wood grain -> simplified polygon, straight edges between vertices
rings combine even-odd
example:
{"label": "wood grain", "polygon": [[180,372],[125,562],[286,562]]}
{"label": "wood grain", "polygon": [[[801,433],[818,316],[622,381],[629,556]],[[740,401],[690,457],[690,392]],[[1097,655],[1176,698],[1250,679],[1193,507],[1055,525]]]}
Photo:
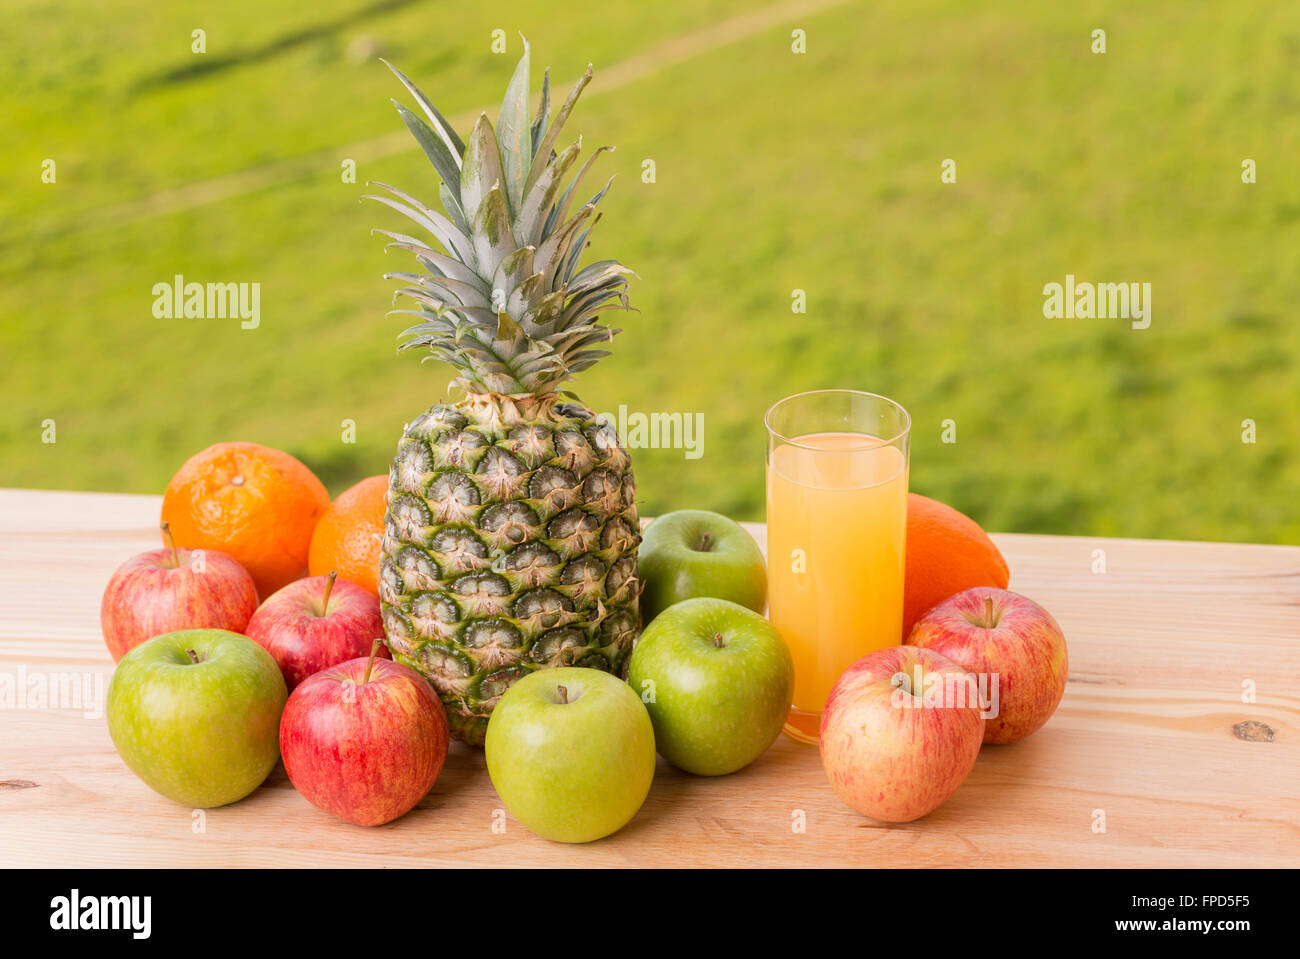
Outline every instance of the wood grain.
{"label": "wood grain", "polygon": [[[970,778],[945,805],[921,821],[901,826],[874,823],[845,808],[826,785],[816,749],[781,739],[752,767],[720,780],[691,777],[662,764],[644,809],[625,830],[605,840],[578,848],[537,839],[502,812],[478,751],[456,746],[435,789],[414,812],[393,824],[366,831],[331,819],[300,798],[279,768],[247,801],[200,814],[155,795],[126,769],[112,747],[99,704],[113,668],[97,625],[100,594],[113,569],[132,554],[157,545],[158,497],[0,490],[0,866],[432,866],[582,865],[587,866],[1295,866],[1300,856],[1300,548],[1291,547],[1006,535],[994,536],[1013,570],[1012,587],[1051,608],[1069,639],[1071,675],[1064,701],[1047,727],[1018,745],[985,748]],[[43,706],[31,691],[62,677],[75,680],[89,699]],[[1095,550],[1104,550],[1105,572],[1093,572]],[[1106,831],[1093,831],[1100,810]]]}

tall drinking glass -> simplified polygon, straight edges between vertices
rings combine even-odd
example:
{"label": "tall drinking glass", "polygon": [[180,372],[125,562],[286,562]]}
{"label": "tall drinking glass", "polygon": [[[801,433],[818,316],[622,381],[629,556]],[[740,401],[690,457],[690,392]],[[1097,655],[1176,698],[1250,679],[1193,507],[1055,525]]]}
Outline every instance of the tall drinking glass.
{"label": "tall drinking glass", "polygon": [[827,390],[798,394],[779,401],[767,411],[767,507],[769,616],[788,644],[795,664],[795,693],[785,732],[796,740],[817,743],[821,712],[833,683],[848,666],[867,653],[901,643],[910,417],[900,405],[880,395],[848,390]]}

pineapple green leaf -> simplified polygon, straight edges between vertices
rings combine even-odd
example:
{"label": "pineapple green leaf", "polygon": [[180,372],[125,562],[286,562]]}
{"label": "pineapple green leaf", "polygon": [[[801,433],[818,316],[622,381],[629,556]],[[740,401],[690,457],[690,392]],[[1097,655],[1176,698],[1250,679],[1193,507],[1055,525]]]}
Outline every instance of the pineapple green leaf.
{"label": "pineapple green leaf", "polygon": [[[456,306],[444,304],[440,307],[429,298],[412,297],[420,306],[420,310],[394,309],[389,311],[390,315],[408,315],[420,317],[428,324],[427,329],[439,331],[458,340],[474,339],[475,331],[484,329],[495,330],[497,320],[494,312],[477,308]],[[423,324],[418,327],[412,327],[407,333],[426,328]]]}
{"label": "pineapple green leaf", "polygon": [[405,108],[400,102],[392,100],[407,127],[433,165],[444,184],[459,186],[461,171],[460,159],[452,155],[447,144],[433,132],[423,120]]}
{"label": "pineapple green leaf", "polygon": [[[566,264],[564,275],[567,279],[573,275],[573,268],[578,261],[581,251],[587,242],[590,233],[600,218],[601,214],[597,214],[596,219],[588,229],[584,231],[575,245],[569,259]],[[613,183],[615,177],[611,177],[604,187],[588,201],[585,206],[594,209],[601,199],[607,194]]]}
{"label": "pineapple green leaf", "polygon": [[514,342],[524,337],[523,331],[511,316],[504,309],[497,312],[498,322],[495,339],[499,341]]}
{"label": "pineapple green leaf", "polygon": [[[569,183],[561,197],[560,202],[551,207],[543,231],[543,235],[549,235],[555,224],[563,222],[567,214],[571,200],[577,188],[599,155],[604,152],[614,152],[614,146],[600,146],[587,159],[573,180]],[[612,176],[604,188],[587,204],[594,206],[604,195],[613,183]]]}
{"label": "pineapple green leaf", "polygon": [[471,335],[471,331],[495,331],[498,322],[496,311],[490,308],[474,307],[449,307],[449,310],[454,310],[456,314],[466,320],[463,325],[464,335]]}
{"label": "pineapple green leaf", "polygon": [[401,213],[429,231],[449,252],[458,257],[472,262],[473,250],[461,250],[451,237],[459,235],[454,226],[447,220],[445,228],[432,217],[390,198],[376,195],[368,195],[364,198],[375,200]]}
{"label": "pineapple green leaf", "polygon": [[[554,278],[554,282],[558,285],[566,285],[573,279],[579,262],[589,243],[589,237],[601,218],[601,214],[597,213],[592,219],[591,223],[575,237],[564,257],[561,266]],[[588,206],[583,209],[592,209]]]}
{"label": "pineapple green leaf", "polygon": [[548,164],[540,178],[530,187],[517,211],[514,227],[516,241],[521,245],[538,245],[542,240],[545,221],[554,204],[556,195],[570,167],[581,150],[581,137],[561,153],[552,163]]}
{"label": "pineapple green leaf", "polygon": [[453,127],[412,81],[388,61],[380,59],[399,80],[413,96],[427,115],[430,123],[450,150],[453,156],[458,160],[465,153],[465,145]]}
{"label": "pineapple green leaf", "polygon": [[471,225],[477,222],[480,204],[493,188],[504,182],[500,151],[495,133],[486,113],[482,113],[474,126],[463,160],[460,188],[461,206],[467,221]]}
{"label": "pineapple green leaf", "polygon": [[563,267],[575,233],[592,214],[593,208],[585,206],[567,222],[555,230],[538,248],[534,259],[535,269],[544,273],[548,287],[557,286],[555,279]]}
{"label": "pineapple green leaf", "polygon": [[552,353],[539,353],[534,357],[518,365],[517,369],[518,375],[534,378],[546,377],[555,380],[557,373],[559,379],[563,379],[566,366],[563,356]]}
{"label": "pineapple green leaf", "polygon": [[383,274],[384,279],[396,280],[411,284],[419,285],[425,274],[409,272],[391,272]]}
{"label": "pineapple green leaf", "polygon": [[[414,349],[426,349],[432,351],[438,351],[439,347],[434,343],[430,337],[420,336],[414,336],[403,340],[398,344],[397,351],[399,354],[406,351]],[[422,358],[422,362],[429,359],[442,359],[442,356],[431,353],[430,356]],[[399,334],[400,339],[405,334]]]}
{"label": "pineapple green leaf", "polygon": [[[496,328],[495,311],[487,308],[472,306],[459,305],[447,303],[444,307],[445,312],[448,317],[454,318],[458,335],[466,335],[466,331]],[[413,297],[417,302],[421,302],[420,297]]]}
{"label": "pineapple green leaf", "polygon": [[538,301],[537,305],[528,311],[525,316],[531,323],[542,329],[550,328],[554,321],[562,315],[565,296],[564,290],[553,290]]}
{"label": "pineapple green leaf", "polygon": [[617,309],[624,310],[629,308],[625,281],[617,285],[613,285],[599,290],[586,292],[578,297],[569,299],[565,306],[565,324],[576,328],[586,324],[594,323],[598,313],[606,309]]}
{"label": "pineapple green leaf", "polygon": [[[476,286],[445,277],[427,276],[417,276],[415,282],[422,288],[440,290],[454,298],[453,305],[486,308],[490,305],[488,297]],[[394,274],[387,274],[385,278],[404,278]]]}
{"label": "pineapple green leaf", "polygon": [[520,283],[534,273],[533,263],[535,250],[532,246],[525,246],[518,249],[501,261],[494,273],[491,288],[500,290],[507,296],[513,292]]}
{"label": "pineapple green leaf", "polygon": [[574,360],[568,364],[568,369],[571,374],[581,372],[590,367],[600,360],[607,356],[611,355],[611,351],[607,350],[588,350],[577,354]]}
{"label": "pineapple green leaf", "polygon": [[549,67],[544,71],[539,108],[530,128],[531,154],[535,158],[542,139],[546,133],[550,106],[549,85]]}
{"label": "pineapple green leaf", "polygon": [[473,249],[467,237],[463,234],[443,215],[425,206],[418,200],[395,187],[378,181],[370,181],[367,185],[377,186],[396,196],[398,200],[367,193],[363,198],[378,201],[401,213],[427,230],[443,245],[447,252],[473,266]]}
{"label": "pineapple green leaf", "polygon": [[438,313],[446,309],[456,309],[456,304],[448,302],[442,298],[418,287],[396,289],[393,294],[393,302],[396,303],[399,297],[406,297],[428,306]]}
{"label": "pineapple green leaf", "polygon": [[460,261],[432,249],[415,237],[380,229],[372,231],[389,237],[394,241],[386,244],[386,248],[396,248],[405,250],[414,254],[422,261],[426,260],[435,265],[441,273],[464,282],[478,284],[481,289],[485,289],[480,277]]}
{"label": "pineapple green leaf", "polygon": [[[571,308],[566,314],[566,321],[578,324],[575,328],[591,327],[603,331],[608,329],[599,322],[599,314],[608,311],[616,311],[625,312],[630,309],[626,302],[625,298],[620,296],[613,301],[603,303],[595,302],[574,312]],[[602,336],[608,337],[608,333],[602,332]]]}
{"label": "pineapple green leaf", "polygon": [[603,260],[592,263],[577,273],[567,287],[569,293],[573,295],[604,286],[612,279],[617,279],[623,276],[638,276],[635,272],[614,260]]}
{"label": "pineapple green leaf", "polygon": [[561,351],[565,356],[572,356],[587,351],[589,347],[610,342],[614,333],[620,332],[603,326],[585,327],[583,332],[575,336],[565,338],[563,342],[557,345],[557,350]]}
{"label": "pineapple green leaf", "polygon": [[421,322],[410,327],[398,334],[399,338],[420,336],[431,340],[435,340],[454,335],[454,324],[447,316],[424,308],[418,310],[404,309],[394,309],[389,311],[387,315],[407,315],[420,318]]}
{"label": "pineapple green leaf", "polygon": [[496,124],[496,133],[501,155],[509,210],[518,210],[524,194],[524,184],[532,154],[528,113],[530,56],[528,41],[523,39],[524,50],[509,83]]}
{"label": "pineapple green leaf", "polygon": [[444,208],[453,222],[462,233],[468,234],[470,229],[460,204],[458,184],[450,187],[444,182],[439,184],[440,197],[443,203]]}
{"label": "pineapple green leaf", "polygon": [[[589,237],[603,216],[603,213],[597,213],[588,227],[579,234],[571,246],[564,263],[562,273],[557,278],[557,282],[562,281],[566,285],[574,280],[576,271],[582,255],[589,243]],[[583,209],[594,209],[594,203],[590,203]]]}
{"label": "pineapple green leaf", "polygon": [[544,289],[542,273],[534,273],[519,284],[515,288],[507,297],[506,310],[513,316],[524,316],[535,304]]}
{"label": "pineapple green leaf", "polygon": [[[600,313],[607,311],[630,311],[634,310],[626,303],[626,298],[622,298],[622,302],[613,303],[595,304],[587,307],[568,317],[571,321],[586,325],[595,323]],[[608,330],[609,328],[599,325],[600,330]],[[614,329],[614,333],[621,332]]]}
{"label": "pineapple green leaf", "polygon": [[612,175],[603,188],[590,198],[585,205],[595,207],[600,201],[609,191],[613,184],[615,177]]}
{"label": "pineapple green leaf", "polygon": [[493,275],[498,265],[517,250],[511,229],[509,212],[501,189],[498,185],[489,191],[478,208],[472,236],[480,275]]}
{"label": "pineapple green leaf", "polygon": [[599,314],[605,311],[630,311],[630,307],[625,294],[621,291],[611,297],[599,298],[588,300],[579,305],[567,304],[564,319],[566,324],[571,324],[573,329],[580,329],[588,327],[604,330],[597,322]]}
{"label": "pineapple green leaf", "polygon": [[525,184],[525,193],[535,183],[548,163],[559,133],[575,105],[582,91],[592,78],[593,70],[590,63],[583,76],[579,79],[554,118],[535,157]]}

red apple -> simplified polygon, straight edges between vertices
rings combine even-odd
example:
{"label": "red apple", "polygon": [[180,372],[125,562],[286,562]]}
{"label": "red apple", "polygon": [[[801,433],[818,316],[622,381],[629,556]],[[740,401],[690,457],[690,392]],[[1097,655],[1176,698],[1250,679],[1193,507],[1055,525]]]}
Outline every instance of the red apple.
{"label": "red apple", "polygon": [[194,550],[175,547],[166,523],[161,526],[166,547],[138,554],[118,568],[108,582],[101,603],[101,626],[106,645],[116,663],[131,649],[155,636],[186,629],[211,628],[242,633],[257,607],[257,591],[252,577],[232,556],[213,550]]}
{"label": "red apple", "polygon": [[867,655],[848,668],[833,685],[822,715],[820,735],[821,760],[832,786],[843,801],[862,814],[886,822],[909,822],[930,812],[946,800],[969,775],[979,751],[985,725],[973,676],[941,655],[918,647],[896,646]]}
{"label": "red apple", "polygon": [[405,814],[428,793],[442,770],[448,750],[449,732],[444,709],[431,684],[410,667],[374,657],[373,650],[370,658],[359,658],[322,670],[306,680],[290,695],[280,722],[280,747],[287,775],[299,792],[317,807],[337,817],[364,826],[385,824]]}
{"label": "red apple", "polygon": [[985,743],[1011,743],[1032,734],[1050,718],[1062,698],[1068,675],[1068,657],[1064,635],[1050,612],[1021,594],[991,587],[975,587],[955,595],[933,607],[914,625],[906,644],[933,650],[988,681],[997,709],[988,711],[984,739]]}
{"label": "red apple", "polygon": [[[373,640],[384,636],[380,607],[377,597],[362,587],[331,573],[327,576],[307,577],[289,584],[268,597],[256,611],[247,625],[246,634],[269,651],[280,666],[289,692],[314,673],[354,658],[367,656]],[[387,649],[380,653],[387,659]]]}

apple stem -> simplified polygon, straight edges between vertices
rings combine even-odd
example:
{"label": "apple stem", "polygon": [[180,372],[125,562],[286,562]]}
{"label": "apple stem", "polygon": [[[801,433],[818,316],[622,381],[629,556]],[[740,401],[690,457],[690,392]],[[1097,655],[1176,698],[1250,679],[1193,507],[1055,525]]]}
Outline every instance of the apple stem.
{"label": "apple stem", "polygon": [[325,579],[327,579],[322,597],[321,614],[323,616],[328,614],[328,604],[331,593],[337,578],[337,571],[331,570]]}
{"label": "apple stem", "polygon": [[719,632],[716,632],[713,637],[713,642],[716,648],[723,648],[725,644],[723,634]]}
{"label": "apple stem", "polygon": [[992,596],[985,596],[986,628],[993,628],[996,624],[994,617],[994,605]]}
{"label": "apple stem", "polygon": [[361,683],[363,686],[369,681],[378,650],[382,642],[380,638],[374,638],[370,652],[366,670]]}
{"label": "apple stem", "polygon": [[561,704],[569,704],[567,688],[563,685],[557,685],[557,692],[559,696]]}
{"label": "apple stem", "polygon": [[711,549],[711,534],[705,530],[702,534],[698,551],[707,552]]}
{"label": "apple stem", "polygon": [[165,547],[169,549],[174,567],[179,567],[180,561],[170,527],[169,522],[164,521],[160,523],[160,527]]}
{"label": "apple stem", "polygon": [[193,649],[186,649],[186,653],[190,660],[192,664],[198,664],[200,660],[195,650]]}

